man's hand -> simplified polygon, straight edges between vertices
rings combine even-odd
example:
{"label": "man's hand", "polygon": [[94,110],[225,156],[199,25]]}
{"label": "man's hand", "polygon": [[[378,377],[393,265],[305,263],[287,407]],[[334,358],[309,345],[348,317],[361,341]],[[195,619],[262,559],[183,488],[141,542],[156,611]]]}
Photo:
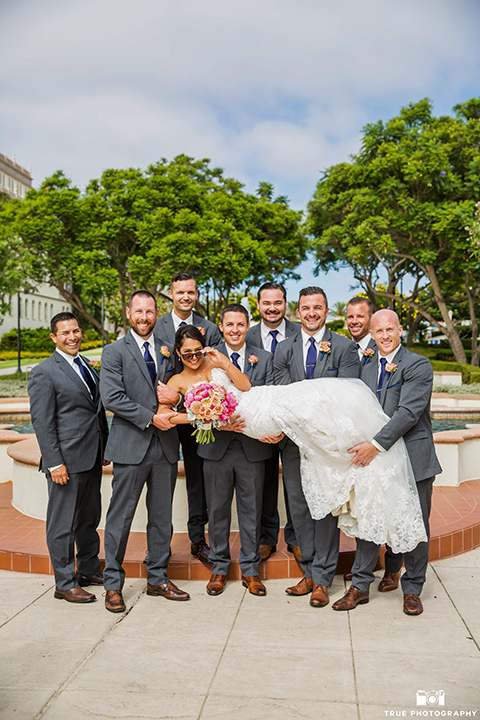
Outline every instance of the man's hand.
{"label": "man's hand", "polygon": [[221,430],[225,430],[242,433],[244,428],[246,427],[246,424],[239,414],[232,415],[227,423],[219,428]]}
{"label": "man's hand", "polygon": [[159,403],[164,405],[171,406],[175,406],[179,402],[180,396],[178,392],[170,388],[165,384],[159,380],[157,387],[157,398]]}
{"label": "man's hand", "polygon": [[152,424],[159,429],[163,431],[169,430],[174,427],[170,421],[171,418],[177,415],[177,413],[173,411],[164,412],[155,414],[152,420]]}
{"label": "man's hand", "polygon": [[68,471],[64,464],[59,467],[52,471],[51,470],[51,475],[52,481],[58,484],[62,485],[66,485],[69,479]]}
{"label": "man's hand", "polygon": [[347,450],[350,453],[354,453],[352,460],[353,463],[360,466],[365,466],[369,465],[371,461],[375,458],[379,451],[372,443],[363,442]]}
{"label": "man's hand", "polygon": [[108,460],[103,459],[105,460],[102,461],[102,465],[105,466],[109,465],[112,462]]}
{"label": "man's hand", "polygon": [[279,442],[285,437],[285,433],[282,432],[280,435],[276,436],[266,436],[260,439],[259,441],[265,443],[271,444],[275,444]]}

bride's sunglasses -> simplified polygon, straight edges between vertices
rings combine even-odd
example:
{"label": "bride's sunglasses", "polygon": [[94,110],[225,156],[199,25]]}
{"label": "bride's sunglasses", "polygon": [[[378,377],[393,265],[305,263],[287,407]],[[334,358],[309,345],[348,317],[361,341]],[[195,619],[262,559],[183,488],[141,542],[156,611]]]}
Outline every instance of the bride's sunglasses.
{"label": "bride's sunglasses", "polygon": [[185,360],[190,361],[193,359],[199,360],[200,359],[204,356],[204,351],[202,350],[200,351],[192,352],[180,353],[182,360]]}

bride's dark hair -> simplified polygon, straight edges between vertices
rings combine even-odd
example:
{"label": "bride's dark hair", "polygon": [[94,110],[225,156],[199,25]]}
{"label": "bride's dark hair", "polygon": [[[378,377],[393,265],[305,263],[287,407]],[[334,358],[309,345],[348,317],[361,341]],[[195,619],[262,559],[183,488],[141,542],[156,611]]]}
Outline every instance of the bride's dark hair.
{"label": "bride's dark hair", "polygon": [[204,336],[202,332],[198,327],[191,325],[186,325],[179,327],[175,335],[175,340],[174,349],[179,351],[183,344],[186,339],[193,339],[198,341],[202,346],[202,347],[206,347],[206,341]]}

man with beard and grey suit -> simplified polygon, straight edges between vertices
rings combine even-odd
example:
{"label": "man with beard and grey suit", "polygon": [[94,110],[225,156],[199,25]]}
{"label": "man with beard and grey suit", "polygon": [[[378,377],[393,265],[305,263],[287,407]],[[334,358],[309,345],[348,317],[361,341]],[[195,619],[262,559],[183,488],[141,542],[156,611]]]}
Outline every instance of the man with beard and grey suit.
{"label": "man with beard and grey suit", "polygon": [[[277,349],[274,360],[275,385],[287,384],[315,378],[359,378],[360,365],[356,348],[352,341],[327,329],[325,325],[329,310],[325,293],[320,287],[307,287],[300,292],[297,312],[302,324],[301,332],[281,343]],[[328,604],[328,589],[333,582],[339,554],[339,532],[336,518],[329,514],[321,520],[312,519],[302,491],[299,448],[288,438],[282,451],[283,475],[293,524],[301,555],[301,566],[305,576],[298,584],[286,589],[287,594],[297,596],[312,593],[310,604],[314,607],[322,607]]]}
{"label": "man with beard and grey suit", "polygon": [[[28,385],[32,421],[42,455],[40,469],[46,474],[48,486],[48,502],[46,524],[47,542],[56,584],[54,597],[74,603],[88,603],[96,600],[95,595],[83,590],[83,586],[104,584],[98,557],[99,539],[97,528],[101,514],[101,498],[100,491],[104,450],[108,434],[107,423],[98,388],[99,377],[87,359],[79,354],[82,338],[82,333],[76,317],[70,312],[62,312],[52,318],[50,336],[56,347],[53,355],[36,366],[31,372]],[[75,544],[77,569],[75,573]]]}
{"label": "man with beard and grey suit", "polygon": [[[177,429],[183,455],[188,502],[188,520],[187,525],[188,533],[191,544],[191,554],[205,564],[208,564],[208,553],[209,549],[205,537],[205,527],[208,521],[208,516],[205,495],[203,472],[203,463],[197,452],[197,444],[188,426],[179,425]],[[193,325],[200,329],[208,346],[215,347],[220,344],[222,340],[219,330],[215,324],[195,313],[194,308],[198,298],[198,291],[195,279],[189,273],[181,272],[173,276],[170,287],[169,295],[173,303],[173,311],[157,319],[154,333],[162,342],[166,342],[173,346],[175,342],[175,334],[179,327],[186,325]]]}
{"label": "man with beard and grey suit", "polygon": [[[429,538],[429,520],[433,483],[436,475],[441,469],[435,452],[430,419],[430,402],[433,380],[433,372],[430,362],[424,357],[407,350],[401,346],[402,329],[397,314],[390,310],[380,310],[372,316],[371,331],[378,348],[378,354],[369,359],[362,368],[361,378],[377,396],[383,409],[390,419],[371,441],[362,443],[350,449],[353,463],[364,466],[368,465],[379,452],[390,449],[395,442],[403,437],[416,481],[426,531]],[[401,579],[404,596],[403,611],[408,615],[418,615],[424,612],[420,596],[425,580],[428,561],[429,541],[420,543],[412,552],[395,555],[387,550],[390,556],[386,561],[386,580],[397,582],[403,560],[405,563],[405,572]],[[332,605],[335,610],[350,610],[369,601],[369,587],[374,579],[373,569],[378,558],[379,546],[358,538],[352,584],[344,597]]]}
{"label": "man with beard and grey suit", "polygon": [[145,291],[137,291],[131,297],[126,311],[131,327],[127,335],[104,349],[102,360],[101,393],[105,407],[114,413],[110,435],[106,450],[106,457],[113,462],[112,494],[106,520],[104,585],[106,590],[105,605],[110,612],[124,612],[125,606],[122,594],[125,572],[122,566],[131,525],[143,487],[147,485],[146,499],[148,516],[147,533],[148,557],[147,564],[147,594],[181,601],[190,599],[188,593],[182,591],[169,580],[167,575],[172,531],[172,500],[175,486],[179,453],[177,432],[170,422],[173,412],[158,414],[157,385],[159,381],[166,383],[174,371],[173,349],[161,344],[153,335],[158,313],[154,295]]}
{"label": "man with beard and grey suit", "polygon": [[[247,331],[246,342],[271,353],[274,357],[279,342],[300,332],[300,325],[285,318],[287,307],[287,298],[284,286],[275,282],[266,282],[259,289],[257,295],[257,308],[262,321]],[[272,457],[265,461],[265,475],[262,505],[262,514],[259,552],[261,560],[267,560],[276,550],[280,525],[278,509],[279,459],[284,442],[272,446]],[[284,537],[288,551],[294,553],[299,558],[299,551],[289,511],[287,495],[284,486],[284,493],[287,521],[284,530]]]}
{"label": "man with beard and grey suit", "polygon": [[[242,582],[253,595],[264,596],[267,590],[259,578],[259,566],[260,558],[258,553],[265,460],[271,456],[271,447],[266,444],[233,431],[242,427],[242,421],[232,418],[230,423],[223,429],[215,432],[215,442],[199,446],[198,453],[204,460],[205,485],[209,518],[210,559],[212,563],[212,574],[206,590],[209,595],[220,595],[223,591],[231,560],[229,542],[232,503],[234,488],[236,493],[238,519],[241,543],[239,562],[242,573]],[[273,384],[273,366],[271,354],[245,342],[249,322],[248,313],[241,304],[230,304],[221,311],[219,326],[226,341],[217,348],[232,363],[247,376],[252,386]]]}

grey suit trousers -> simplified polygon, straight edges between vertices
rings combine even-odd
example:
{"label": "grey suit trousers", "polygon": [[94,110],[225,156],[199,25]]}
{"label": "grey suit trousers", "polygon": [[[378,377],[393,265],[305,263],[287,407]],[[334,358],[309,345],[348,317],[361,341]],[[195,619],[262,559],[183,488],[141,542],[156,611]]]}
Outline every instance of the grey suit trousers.
{"label": "grey suit trousers", "polygon": [[227,575],[231,562],[229,536],[230,532],[232,499],[235,488],[241,545],[239,559],[241,570],[244,576],[258,575],[260,558],[258,552],[260,529],[264,472],[264,460],[253,462],[248,460],[243,449],[241,442],[235,438],[230,443],[223,457],[216,461],[204,459],[205,488],[209,515],[209,536],[210,552],[209,557],[212,562],[212,574]]}
{"label": "grey suit trousers", "polygon": [[147,531],[148,558],[147,565],[147,582],[153,585],[163,584],[168,581],[167,572],[172,532],[172,502],[176,479],[177,463],[171,463],[165,458],[159,438],[154,434],[145,456],[140,465],[113,464],[112,494],[106,520],[104,544],[105,553],[104,585],[106,590],[122,590],[126,573],[122,566],[130,530],[135,512],[143,487],[147,485],[146,505],[148,514]]}
{"label": "grey suit trousers", "polygon": [[[386,572],[399,572],[404,561],[405,571],[401,579],[403,593],[420,595],[425,582],[428,563],[429,549],[429,540],[419,543],[415,549],[407,553],[394,554],[390,552],[390,557],[388,563],[386,561]],[[379,545],[361,539],[357,539],[357,547],[355,560],[352,570],[353,576],[352,583],[360,592],[368,594],[370,585],[375,578],[373,570],[377,561],[379,553]],[[430,538],[429,519],[431,507],[433,483],[435,478],[433,477],[417,482],[417,487],[424,523],[428,539]]]}
{"label": "grey suit trousers", "polygon": [[305,577],[311,578],[315,584],[331,586],[334,578],[338,560],[340,535],[337,525],[337,518],[329,514],[321,520],[314,520],[311,515],[301,487],[300,457],[298,448],[289,438],[282,451],[283,476],[288,495],[290,511],[297,539],[302,555],[301,566]]}
{"label": "grey suit trousers", "polygon": [[65,486],[53,482],[49,473],[47,473],[48,492],[49,496],[46,521],[46,538],[57,588],[62,591],[73,588],[78,584],[75,574],[75,558],[74,547],[76,543],[76,563],[78,572],[90,576],[101,572],[98,557],[100,543],[97,529],[101,514],[101,497],[100,492],[102,472],[102,465],[99,453],[94,467],[90,470],[78,473],[69,473],[69,480]]}

